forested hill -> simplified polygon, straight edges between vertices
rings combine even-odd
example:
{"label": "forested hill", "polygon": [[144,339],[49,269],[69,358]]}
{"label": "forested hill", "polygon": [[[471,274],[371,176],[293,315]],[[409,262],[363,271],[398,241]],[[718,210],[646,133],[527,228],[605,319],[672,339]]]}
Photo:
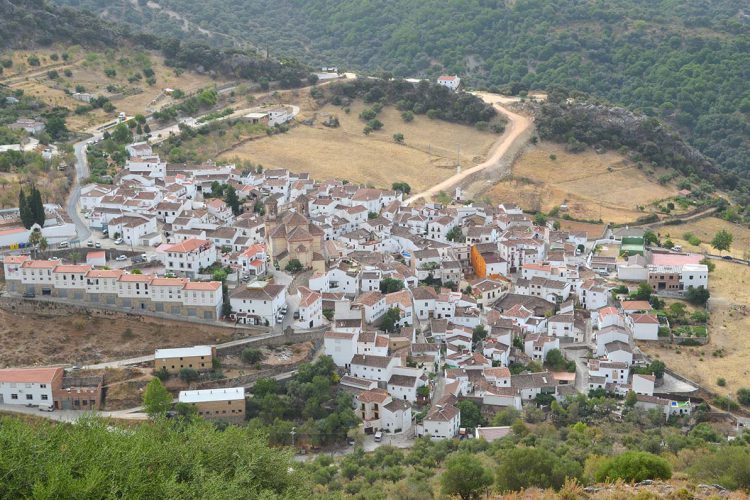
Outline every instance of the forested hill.
{"label": "forested hill", "polygon": [[[440,73],[459,73],[472,86],[544,89],[554,85],[590,93],[671,122],[720,167],[750,179],[750,10],[747,3],[734,0],[408,0],[397,1],[339,0],[158,0],[158,4],[209,30],[227,35],[216,40],[240,39],[281,54],[297,56],[305,61],[362,70],[387,70],[399,76],[434,76]],[[133,6],[129,0],[56,0],[99,10],[120,19],[133,19],[152,30],[178,30],[160,10]]]}
{"label": "forested hill", "polygon": [[257,80],[279,80],[284,87],[298,86],[307,81],[309,69],[291,59],[281,61],[267,58],[252,51],[236,49],[222,49],[195,42],[165,36],[161,33],[146,34],[128,25],[102,21],[98,16],[87,11],[57,6],[42,0],[0,0],[0,49],[31,49],[55,44],[80,45],[90,48],[115,48],[123,45],[134,46],[161,51],[167,63],[174,66],[206,72],[210,71],[227,76]]}

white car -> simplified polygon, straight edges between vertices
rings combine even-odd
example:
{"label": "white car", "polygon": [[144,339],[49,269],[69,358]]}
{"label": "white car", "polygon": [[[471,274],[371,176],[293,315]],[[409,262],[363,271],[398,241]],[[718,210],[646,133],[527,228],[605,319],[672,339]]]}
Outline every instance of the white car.
{"label": "white car", "polygon": [[128,257],[124,255],[120,255],[115,258],[116,261],[125,261],[129,258]]}
{"label": "white car", "polygon": [[119,245],[123,244],[123,239],[121,238],[119,238],[114,241],[114,244]]}

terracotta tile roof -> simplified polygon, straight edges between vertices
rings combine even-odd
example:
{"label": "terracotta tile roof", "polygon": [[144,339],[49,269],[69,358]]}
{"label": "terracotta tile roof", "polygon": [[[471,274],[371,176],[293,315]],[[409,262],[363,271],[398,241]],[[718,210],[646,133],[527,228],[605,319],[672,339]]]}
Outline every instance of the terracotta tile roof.
{"label": "terracotta tile roof", "polygon": [[209,247],[211,244],[209,240],[199,239],[189,239],[177,244],[173,245],[167,249],[167,252],[182,253],[187,253],[192,252],[202,247]]}
{"label": "terracotta tile roof", "polygon": [[64,369],[60,367],[48,367],[46,368],[24,368],[0,369],[0,382],[19,383],[43,383],[50,384]]}
{"label": "terracotta tile roof", "polygon": [[57,265],[52,272],[59,273],[86,273],[93,268],[89,265]]}
{"label": "terracotta tile roof", "polygon": [[358,396],[358,401],[365,403],[376,403],[381,404],[390,397],[387,391],[383,389],[372,389],[365,391]]}
{"label": "terracotta tile roof", "polygon": [[189,282],[185,284],[184,288],[185,290],[206,291],[214,291],[220,289],[223,284],[219,281],[212,281],[208,282]]}

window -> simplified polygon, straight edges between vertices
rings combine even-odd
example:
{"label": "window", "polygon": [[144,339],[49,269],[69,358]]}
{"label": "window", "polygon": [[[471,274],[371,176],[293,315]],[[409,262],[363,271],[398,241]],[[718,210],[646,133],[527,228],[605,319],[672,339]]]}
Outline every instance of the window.
{"label": "window", "polygon": [[47,399],[48,401],[48,395],[44,394],[45,395],[41,395],[41,399],[46,401]]}
{"label": "window", "polygon": [[18,394],[11,394],[11,399],[13,400],[17,400],[18,398]]}
{"label": "window", "polygon": [[31,394],[26,394],[26,400],[31,400],[33,399],[33,395]]}
{"label": "window", "polygon": [[47,387],[46,384],[40,384],[40,388],[45,388]]}

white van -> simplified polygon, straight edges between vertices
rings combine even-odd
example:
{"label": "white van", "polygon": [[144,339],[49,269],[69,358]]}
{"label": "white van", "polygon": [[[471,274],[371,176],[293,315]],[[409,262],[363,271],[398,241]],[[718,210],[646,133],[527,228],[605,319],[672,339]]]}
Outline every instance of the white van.
{"label": "white van", "polygon": [[381,431],[377,431],[374,435],[374,441],[377,442],[381,442],[382,440],[382,433]]}
{"label": "white van", "polygon": [[63,241],[58,244],[59,248],[68,248],[69,246],[69,242],[67,241]]}

